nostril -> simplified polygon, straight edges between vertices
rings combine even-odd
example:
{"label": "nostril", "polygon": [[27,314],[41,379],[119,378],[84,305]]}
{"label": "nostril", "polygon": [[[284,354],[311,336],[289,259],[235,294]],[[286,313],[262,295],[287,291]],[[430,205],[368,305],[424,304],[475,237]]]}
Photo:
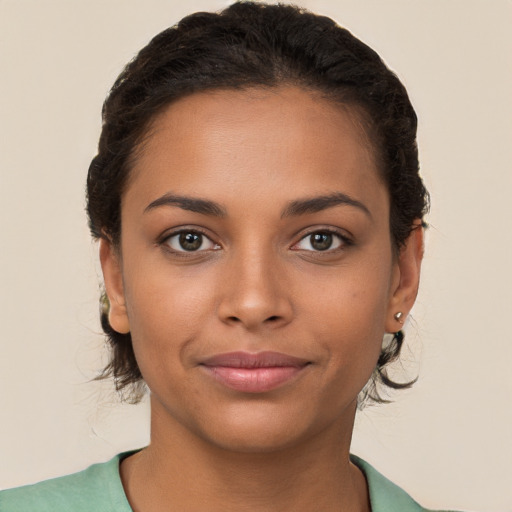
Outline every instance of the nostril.
{"label": "nostril", "polygon": [[279,316],[273,315],[275,316],[272,316],[268,318],[267,319],[268,322],[274,322],[278,320],[279,320]]}

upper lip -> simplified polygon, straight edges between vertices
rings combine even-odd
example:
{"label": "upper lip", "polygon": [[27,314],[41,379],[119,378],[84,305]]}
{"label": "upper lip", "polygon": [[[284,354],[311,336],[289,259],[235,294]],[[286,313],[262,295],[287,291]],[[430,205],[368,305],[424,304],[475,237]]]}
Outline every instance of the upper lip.
{"label": "upper lip", "polygon": [[239,351],[233,352],[218,354],[204,360],[200,363],[205,366],[213,367],[217,366],[239,368],[245,368],[249,369],[254,368],[277,367],[303,367],[310,361],[282,353],[271,351],[267,351],[256,353]]}

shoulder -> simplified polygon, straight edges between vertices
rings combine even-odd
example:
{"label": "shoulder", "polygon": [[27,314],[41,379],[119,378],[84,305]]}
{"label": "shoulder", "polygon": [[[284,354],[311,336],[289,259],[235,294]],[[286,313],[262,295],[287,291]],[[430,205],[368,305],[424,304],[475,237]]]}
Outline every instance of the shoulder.
{"label": "shoulder", "polygon": [[[405,491],[389,480],[380,473],[368,463],[356,456],[351,455],[352,462],[362,470],[367,480],[369,490],[372,512],[437,512],[425,508],[420,505],[409,495]],[[454,511],[443,511],[446,512],[456,512]]]}
{"label": "shoulder", "polygon": [[132,512],[123,489],[119,474],[119,461],[128,454],[119,454],[107,462],[93,465],[83,471],[70,475],[48,480],[35,484],[7,490],[0,492],[0,511],[5,512],[70,512],[108,512],[112,511],[121,512]]}

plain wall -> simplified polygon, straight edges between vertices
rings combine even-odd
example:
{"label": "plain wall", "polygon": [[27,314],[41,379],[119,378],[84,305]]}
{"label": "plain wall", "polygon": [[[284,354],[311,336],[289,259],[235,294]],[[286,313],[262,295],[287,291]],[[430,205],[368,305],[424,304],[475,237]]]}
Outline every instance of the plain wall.
{"label": "plain wall", "polygon": [[[512,511],[512,378],[512,336],[510,326],[512,314],[512,100],[512,2],[504,0],[323,0],[302,1],[301,5],[332,17],[374,48],[405,83],[420,118],[419,142],[422,173],[433,197],[421,291],[413,313],[415,321],[407,327],[406,370],[420,379],[411,391],[395,394],[395,404],[367,408],[358,417],[352,448],[426,506],[493,512]],[[96,245],[89,240],[84,209],[84,186],[87,169],[98,141],[101,103],[122,66],[156,33],[192,11],[223,8],[229,2],[210,0],[179,2],[159,0],[0,0],[0,325],[0,487],[14,486],[82,469],[90,463],[106,460],[119,451],[144,445],[148,440],[148,405],[119,405],[109,383],[89,383],[106,359],[97,315],[100,279]]]}

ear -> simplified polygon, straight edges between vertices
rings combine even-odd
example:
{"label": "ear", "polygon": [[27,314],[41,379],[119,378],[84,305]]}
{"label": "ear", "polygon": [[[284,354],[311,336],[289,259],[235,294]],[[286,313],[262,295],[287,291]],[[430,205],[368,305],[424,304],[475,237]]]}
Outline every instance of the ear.
{"label": "ear", "polygon": [[111,327],[117,332],[122,334],[126,334],[130,332],[130,328],[126,308],[122,275],[120,257],[110,241],[102,238],[99,243],[99,252],[106,292],[109,302],[108,319]]}
{"label": "ear", "polygon": [[[421,264],[424,251],[424,229],[419,221],[415,225],[404,245],[401,249],[397,260],[394,265],[394,272],[389,305],[386,323],[386,332],[396,332],[400,330],[406,318],[413,306],[418,292]],[[397,318],[397,313],[402,313]]]}

